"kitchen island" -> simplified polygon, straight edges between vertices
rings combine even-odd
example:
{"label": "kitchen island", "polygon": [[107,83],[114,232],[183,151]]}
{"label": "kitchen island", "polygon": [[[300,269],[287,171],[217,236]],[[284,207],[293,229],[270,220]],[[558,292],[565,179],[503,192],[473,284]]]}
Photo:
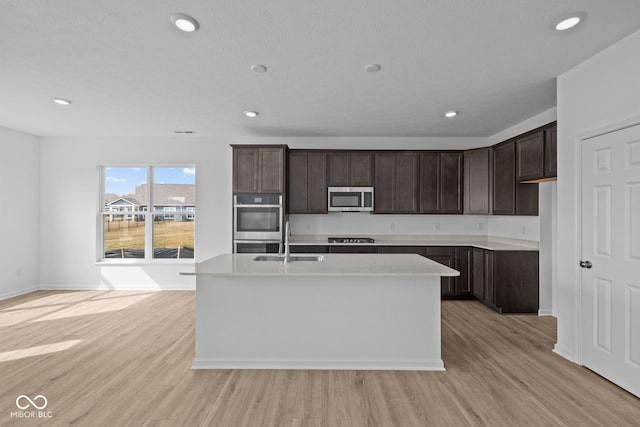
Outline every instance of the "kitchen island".
{"label": "kitchen island", "polygon": [[224,254],[196,264],[196,306],[196,349],[192,369],[359,369],[392,370],[445,370],[441,357],[440,276],[458,276],[458,271],[414,254],[323,254],[320,261],[256,261],[253,254]]}

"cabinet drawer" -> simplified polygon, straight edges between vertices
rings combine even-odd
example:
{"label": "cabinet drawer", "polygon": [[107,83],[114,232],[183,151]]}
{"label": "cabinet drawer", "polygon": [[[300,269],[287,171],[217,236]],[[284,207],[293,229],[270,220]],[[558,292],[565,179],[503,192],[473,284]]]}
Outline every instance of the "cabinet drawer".
{"label": "cabinet drawer", "polygon": [[455,248],[451,247],[427,247],[425,252],[427,257],[430,256],[454,256],[455,254]]}
{"label": "cabinet drawer", "polygon": [[290,245],[290,253],[328,253],[328,246],[316,245]]}

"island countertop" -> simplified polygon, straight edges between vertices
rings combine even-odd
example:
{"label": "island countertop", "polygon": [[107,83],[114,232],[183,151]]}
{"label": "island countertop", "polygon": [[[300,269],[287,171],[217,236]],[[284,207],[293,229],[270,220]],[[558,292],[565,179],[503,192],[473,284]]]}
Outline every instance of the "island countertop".
{"label": "island countertop", "polygon": [[322,254],[323,261],[297,261],[286,263],[279,261],[255,261],[257,254],[223,254],[196,264],[194,273],[182,273],[189,275],[236,276],[460,276],[458,271],[416,254]]}

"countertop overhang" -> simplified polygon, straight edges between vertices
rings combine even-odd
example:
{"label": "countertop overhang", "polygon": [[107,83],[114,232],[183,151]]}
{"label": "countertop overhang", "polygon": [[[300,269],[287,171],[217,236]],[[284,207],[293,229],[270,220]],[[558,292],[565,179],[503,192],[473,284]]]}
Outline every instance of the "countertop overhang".
{"label": "countertop overhang", "polygon": [[187,275],[236,276],[460,276],[458,271],[416,254],[322,254],[323,261],[298,261],[286,263],[279,261],[255,261],[257,254],[223,254],[196,264],[194,273],[181,273]]}

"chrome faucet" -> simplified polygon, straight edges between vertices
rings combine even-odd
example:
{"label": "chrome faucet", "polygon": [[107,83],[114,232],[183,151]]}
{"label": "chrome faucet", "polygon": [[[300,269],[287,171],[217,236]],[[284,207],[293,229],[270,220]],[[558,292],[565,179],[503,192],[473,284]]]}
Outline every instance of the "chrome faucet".
{"label": "chrome faucet", "polygon": [[286,221],[285,226],[285,231],[284,252],[284,262],[286,263],[290,262],[290,241],[289,243],[290,235],[290,226],[289,221]]}

